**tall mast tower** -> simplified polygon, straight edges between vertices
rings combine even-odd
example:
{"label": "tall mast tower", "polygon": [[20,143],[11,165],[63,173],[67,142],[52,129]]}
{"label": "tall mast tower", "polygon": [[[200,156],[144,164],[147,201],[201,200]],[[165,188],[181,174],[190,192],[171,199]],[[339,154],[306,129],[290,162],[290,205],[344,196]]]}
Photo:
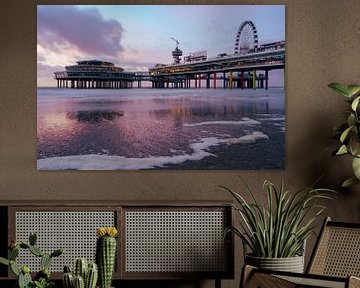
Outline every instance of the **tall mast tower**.
{"label": "tall mast tower", "polygon": [[172,55],[174,59],[174,64],[180,64],[181,58],[179,57],[181,57],[183,53],[178,47],[178,46],[180,43],[179,41],[171,37],[171,41],[172,40],[176,42],[176,46],[175,50],[172,51]]}

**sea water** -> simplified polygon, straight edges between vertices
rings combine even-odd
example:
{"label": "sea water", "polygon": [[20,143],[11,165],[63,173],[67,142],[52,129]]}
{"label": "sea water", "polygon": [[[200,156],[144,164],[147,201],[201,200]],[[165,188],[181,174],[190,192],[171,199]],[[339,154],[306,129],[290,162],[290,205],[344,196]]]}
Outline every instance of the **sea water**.
{"label": "sea water", "polygon": [[162,89],[140,88],[111,90],[105,89],[71,89],[37,88],[37,167],[41,170],[57,170],[61,169],[92,170],[183,169],[237,170],[284,169],[285,161],[285,93],[283,88],[257,89]]}

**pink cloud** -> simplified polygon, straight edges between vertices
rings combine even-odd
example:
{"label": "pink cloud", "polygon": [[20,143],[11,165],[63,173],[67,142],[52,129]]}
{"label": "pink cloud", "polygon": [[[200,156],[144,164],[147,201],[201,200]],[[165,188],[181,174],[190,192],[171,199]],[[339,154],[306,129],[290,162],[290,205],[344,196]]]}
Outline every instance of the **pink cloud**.
{"label": "pink cloud", "polygon": [[73,6],[62,5],[58,6],[54,5],[39,5],[37,11],[37,33],[38,43],[45,48],[50,49],[59,53],[67,53],[63,49],[70,46],[74,47],[81,52],[90,56],[99,56],[104,55],[112,57],[116,57],[124,49],[121,44],[122,34],[124,30],[120,22],[116,20],[108,20],[103,17],[97,9],[93,8],[86,8],[84,9]]}

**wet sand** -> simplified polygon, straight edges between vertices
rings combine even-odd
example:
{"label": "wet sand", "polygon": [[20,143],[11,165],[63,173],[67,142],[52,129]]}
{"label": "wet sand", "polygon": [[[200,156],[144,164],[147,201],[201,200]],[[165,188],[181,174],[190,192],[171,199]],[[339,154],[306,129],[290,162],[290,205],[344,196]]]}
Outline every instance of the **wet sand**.
{"label": "wet sand", "polygon": [[285,169],[285,120],[284,89],[254,90],[193,89],[189,90],[175,89],[85,90],[38,88],[38,128],[37,135],[38,149],[37,153],[38,169],[45,170],[71,169],[90,170],[127,170],[150,169],[222,170]]}

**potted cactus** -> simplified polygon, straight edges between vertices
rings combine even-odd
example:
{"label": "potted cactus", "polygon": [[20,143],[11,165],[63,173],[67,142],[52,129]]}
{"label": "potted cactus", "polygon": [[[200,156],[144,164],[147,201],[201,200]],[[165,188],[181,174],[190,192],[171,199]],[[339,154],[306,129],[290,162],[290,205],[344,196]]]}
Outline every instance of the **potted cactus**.
{"label": "potted cactus", "polygon": [[64,267],[63,280],[63,288],[95,288],[97,283],[98,275],[98,268],[96,263],[91,262],[89,263],[86,258],[79,258],[75,262],[73,271],[72,273],[70,267],[66,266]]}
{"label": "potted cactus", "polygon": [[96,250],[96,261],[98,266],[99,272],[99,288],[111,288],[112,277],[114,269],[116,254],[116,245],[117,247],[116,237],[118,233],[117,229],[114,227],[101,227],[97,229],[97,237],[98,235]]}
{"label": "potted cactus", "polygon": [[[13,242],[9,249],[8,255],[8,259],[0,257],[0,263],[10,266],[11,271],[18,277],[18,288],[48,288],[53,286],[54,284],[50,279],[51,274],[49,269],[53,258],[59,256],[63,254],[63,249],[58,249],[51,253],[51,254],[43,252],[40,248],[36,246],[37,238],[36,233],[30,233],[29,239],[29,243],[20,242],[20,243]],[[29,267],[25,265],[19,266],[16,262],[20,249],[25,249],[34,255],[41,258],[40,263],[41,269],[35,276],[34,281],[31,276]]]}

